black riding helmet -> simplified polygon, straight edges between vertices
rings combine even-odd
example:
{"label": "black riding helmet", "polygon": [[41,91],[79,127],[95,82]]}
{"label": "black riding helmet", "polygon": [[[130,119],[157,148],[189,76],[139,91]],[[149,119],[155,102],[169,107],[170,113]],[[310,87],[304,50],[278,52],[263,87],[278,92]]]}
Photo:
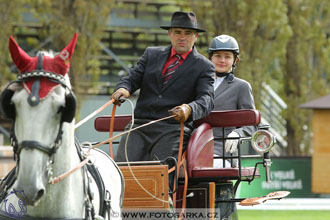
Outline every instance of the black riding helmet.
{"label": "black riding helmet", "polygon": [[228,35],[220,35],[216,37],[212,39],[212,40],[209,47],[209,57],[211,57],[215,51],[232,51],[234,55],[234,59],[233,68],[235,68],[235,61],[239,54],[239,46],[235,38]]}
{"label": "black riding helmet", "polygon": [[212,52],[221,50],[228,51],[233,51],[234,54],[237,55],[239,54],[239,47],[237,42],[236,39],[228,35],[220,35],[216,37],[212,39],[212,40],[209,47],[209,53],[213,53]]}

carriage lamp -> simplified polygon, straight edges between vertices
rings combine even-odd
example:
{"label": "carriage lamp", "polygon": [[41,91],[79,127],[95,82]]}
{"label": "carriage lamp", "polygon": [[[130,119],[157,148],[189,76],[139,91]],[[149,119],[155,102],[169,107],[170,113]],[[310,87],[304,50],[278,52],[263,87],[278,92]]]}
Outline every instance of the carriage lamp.
{"label": "carriage lamp", "polygon": [[251,140],[251,144],[254,150],[259,153],[261,154],[264,153],[269,152],[276,142],[276,140],[275,138],[269,131],[265,130],[257,130],[253,135]]}
{"label": "carriage lamp", "polygon": [[269,154],[269,152],[276,142],[275,138],[269,131],[265,130],[258,130],[258,131],[254,133],[251,140],[251,144],[252,146],[258,153],[263,154],[263,165],[265,169],[266,179],[267,183],[271,182],[271,178],[270,169],[272,163]]}

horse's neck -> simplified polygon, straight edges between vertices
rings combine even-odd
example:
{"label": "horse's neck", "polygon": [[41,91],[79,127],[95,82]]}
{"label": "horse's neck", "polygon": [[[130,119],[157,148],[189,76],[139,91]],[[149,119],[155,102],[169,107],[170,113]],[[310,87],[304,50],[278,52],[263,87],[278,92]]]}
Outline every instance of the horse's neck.
{"label": "horse's neck", "polygon": [[[66,172],[76,166],[80,161],[77,151],[74,145],[74,123],[63,123],[63,132],[62,143],[59,147],[58,151],[55,155],[53,167],[54,177],[56,177]],[[50,188],[53,188],[53,196],[54,196],[63,203],[71,201],[70,205],[84,201],[83,200],[83,183],[84,185],[83,169],[80,169],[75,172],[71,174],[60,182],[52,186],[49,184]]]}
{"label": "horse's neck", "polygon": [[[33,212],[40,213],[41,210],[48,215],[53,212],[54,216],[51,217],[59,217],[64,216],[72,218],[76,218],[82,216],[83,212],[84,192],[84,176],[83,169],[78,169],[77,171],[71,174],[67,177],[58,183],[53,185],[49,184],[47,185],[46,194],[38,206],[33,209],[29,207],[29,212]],[[54,162],[52,166],[53,172],[53,177],[57,177],[71,169],[78,164],[80,160],[74,145],[74,122],[70,124],[66,123],[63,124],[63,132],[62,143],[59,147],[56,153],[54,158]],[[62,213],[59,215],[57,214]]]}
{"label": "horse's neck", "polygon": [[60,145],[54,157],[54,161],[53,165],[54,175],[59,175],[64,172],[68,170],[68,168],[69,168],[75,165],[79,162],[79,158],[76,149],[74,145],[74,123],[63,123],[63,128],[62,140]]}

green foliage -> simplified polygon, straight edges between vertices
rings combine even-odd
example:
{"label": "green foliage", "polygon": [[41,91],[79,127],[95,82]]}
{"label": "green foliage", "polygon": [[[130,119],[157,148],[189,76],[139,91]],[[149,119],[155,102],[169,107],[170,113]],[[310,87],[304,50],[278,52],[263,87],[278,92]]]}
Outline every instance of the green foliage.
{"label": "green foliage", "polygon": [[[287,121],[287,127],[288,155],[304,155],[310,153],[311,111],[299,109],[299,105],[329,93],[330,67],[330,28],[329,23],[330,1],[324,0],[228,0],[157,0],[165,3],[169,5],[162,7],[162,12],[170,14],[180,8],[186,11],[192,10],[197,14],[199,26],[208,30],[198,39],[208,44],[213,37],[222,34],[232,35],[237,39],[240,46],[240,61],[235,71],[236,75],[250,82],[253,88],[257,109],[261,104],[261,82],[266,82],[283,98],[289,107],[283,114]],[[115,0],[20,0],[14,1],[0,0],[0,21],[2,25],[0,39],[0,86],[16,77],[9,68],[13,65],[8,50],[8,35],[23,34],[36,35],[40,38],[28,37],[22,46],[39,49],[40,39],[52,38],[51,43],[55,51],[59,51],[71,40],[74,33],[79,32],[78,42],[71,65],[70,75],[73,88],[81,101],[80,93],[89,91],[97,94],[96,83],[102,73],[100,60],[101,50],[98,44],[105,35],[104,31],[109,21],[109,16]],[[129,38],[122,32],[112,35],[127,41],[113,46],[117,49],[130,48],[135,42],[137,51],[129,55],[132,61],[142,49],[148,46],[154,37],[152,34],[138,34],[137,39],[145,41],[137,45],[133,38]],[[117,12],[116,16],[123,18],[134,18],[134,4],[127,4],[117,1],[116,6],[122,14]],[[32,13],[39,29],[32,29],[20,24],[21,17],[25,16],[24,12]],[[141,4],[136,7],[149,8],[152,13],[141,14],[138,18],[151,19],[158,12],[147,4]],[[159,42],[168,42],[167,35],[159,35]],[[207,56],[207,48],[198,48],[200,52]]]}
{"label": "green foliage", "polygon": [[[12,64],[8,50],[8,36],[20,33],[37,35],[40,38],[26,38],[25,46],[39,50],[44,48],[38,48],[40,44],[39,39],[51,38],[51,43],[55,51],[58,52],[66,46],[71,40],[75,31],[79,35],[77,44],[74,55],[71,62],[70,74],[72,86],[80,102],[82,100],[80,94],[87,91],[93,91],[97,94],[96,85],[90,82],[97,82],[100,74],[101,74],[100,63],[96,55],[101,53],[99,43],[104,33],[105,28],[109,21],[109,15],[112,8],[114,0],[59,0],[55,1],[41,0],[28,0],[12,1],[0,0],[0,21],[3,25],[0,37],[0,69],[1,73],[0,86],[11,80],[15,79],[15,75],[11,73],[9,68]],[[19,24],[19,16],[23,16],[25,12],[32,13],[35,21],[34,25],[42,28],[36,29],[32,29],[22,25],[17,26],[13,29],[13,24]],[[38,29],[38,33],[34,32]]]}
{"label": "green foliage", "polygon": [[[281,84],[283,86],[282,90],[284,95],[283,97],[289,107],[285,113],[285,117],[287,121],[288,139],[289,146],[288,151],[289,155],[303,155],[311,153],[310,145],[311,139],[308,131],[311,127],[311,111],[299,109],[299,105],[313,99],[317,98],[326,94],[330,91],[328,87],[330,77],[329,60],[330,49],[329,38],[329,9],[330,5],[329,1],[287,0],[287,15],[290,27],[291,27],[293,34],[286,46],[286,63],[283,69],[283,80]],[[309,128],[306,133],[306,127]]]}
{"label": "green foliage", "polygon": [[283,114],[287,121],[287,136],[288,146],[287,151],[289,155],[304,155],[310,153],[310,129],[311,112],[300,109],[299,105],[307,101],[329,93],[330,56],[329,33],[329,11],[330,5],[329,1],[321,0],[312,1],[306,0],[274,0],[270,1],[258,0],[210,0],[204,1],[186,0],[181,4],[190,5],[190,9],[196,13],[199,21],[208,31],[208,39],[210,40],[217,35],[224,34],[232,35],[237,39],[240,46],[240,54],[241,60],[236,70],[236,75],[250,82],[253,88],[257,109],[261,105],[261,82],[267,82],[283,98],[288,105],[287,109]]}
{"label": "green foliage", "polygon": [[38,0],[31,0],[31,7],[34,9],[35,15],[43,24],[47,28],[43,28],[44,35],[50,36],[54,37],[52,42],[58,50],[61,50],[71,39],[76,31],[79,36],[75,52],[71,64],[70,77],[71,75],[71,82],[75,90],[76,94],[80,94],[83,90],[94,90],[93,85],[89,83],[92,79],[98,79],[100,72],[101,74],[100,63],[95,55],[100,54],[100,48],[98,44],[102,38],[104,30],[109,20],[109,15],[114,1],[102,0],[95,0],[91,1],[87,0],[60,0],[56,1]]}
{"label": "green foliage", "polygon": [[291,34],[291,32],[287,22],[285,5],[282,0],[266,1],[261,0],[253,1],[246,0],[242,1],[235,0],[229,1],[210,0],[206,3],[192,0],[188,0],[200,21],[206,25],[209,40],[218,35],[223,34],[231,35],[236,38],[240,46],[240,56],[241,60],[236,69],[236,75],[249,81],[253,88],[257,106],[260,106],[260,94],[259,90],[262,82],[269,82],[274,79],[280,79],[280,73],[281,69],[279,67],[285,58],[285,46]]}
{"label": "green foliage", "polygon": [[8,46],[9,36],[15,34],[11,31],[13,30],[13,25],[15,21],[19,20],[20,9],[23,2],[19,1],[14,1],[0,0],[0,21],[1,25],[0,44],[0,87],[10,81],[17,78],[16,77],[15,75],[11,73],[10,67],[12,64],[8,50]]}
{"label": "green foliage", "polygon": [[96,55],[100,54],[101,50],[99,44],[104,33],[105,28],[109,21],[110,12],[113,6],[113,0],[59,0],[55,1],[41,0],[29,0],[29,6],[34,13],[34,15],[44,27],[40,31],[39,36],[52,37],[52,45],[56,48],[56,52],[62,50],[71,40],[75,32],[79,33],[74,55],[71,62],[71,67],[69,72],[72,86],[77,97],[79,107],[83,99],[82,94],[88,92],[97,93],[96,86],[93,82],[97,82],[101,73],[100,62]]}

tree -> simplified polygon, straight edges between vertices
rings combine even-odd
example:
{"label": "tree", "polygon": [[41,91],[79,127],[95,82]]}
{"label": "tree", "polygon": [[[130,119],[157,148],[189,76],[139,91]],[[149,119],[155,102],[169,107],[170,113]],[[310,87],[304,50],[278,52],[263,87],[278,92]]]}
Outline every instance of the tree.
{"label": "tree", "polygon": [[321,0],[312,1],[304,0],[275,0],[271,1],[257,0],[211,0],[205,1],[187,0],[183,3],[190,6],[192,10],[196,12],[198,19],[202,25],[207,28],[209,39],[220,34],[228,34],[234,36],[239,42],[241,54],[241,62],[234,74],[250,82],[253,88],[257,109],[260,105],[262,82],[266,82],[287,102],[288,108],[282,113],[286,120],[288,146],[286,150],[288,155],[305,155],[310,153],[311,143],[309,124],[310,124],[310,113],[300,109],[299,105],[306,101],[329,92],[329,64],[330,60],[329,41],[329,1]]}
{"label": "tree", "polygon": [[262,82],[269,82],[275,79],[279,79],[280,75],[279,68],[272,68],[285,59],[285,45],[291,33],[287,21],[285,12],[286,8],[282,0],[267,1],[259,0],[211,0],[202,2],[193,0],[187,0],[189,1],[193,11],[195,11],[199,20],[207,29],[209,39],[221,34],[227,34],[236,38],[240,47],[240,54],[241,60],[235,72],[237,76],[245,79],[250,82],[253,88],[257,106],[260,106],[260,90]]}
{"label": "tree", "polygon": [[61,0],[53,1],[31,0],[31,7],[35,10],[35,14],[45,28],[42,29],[42,35],[53,36],[52,42],[59,51],[72,39],[74,33],[78,32],[79,35],[75,53],[72,59],[70,72],[71,82],[76,94],[80,94],[84,91],[94,89],[90,82],[95,78],[98,79],[99,75],[101,74],[100,63],[96,56],[101,53],[99,45],[98,45],[102,38],[106,26],[109,20],[110,12],[113,6],[113,0]]}
{"label": "tree", "polygon": [[288,155],[305,155],[311,153],[310,142],[311,144],[311,138],[309,130],[311,117],[310,116],[311,112],[299,108],[300,104],[323,95],[329,92],[329,85],[330,73],[329,62],[330,58],[329,29],[329,9],[330,5],[328,1],[323,1],[319,0],[315,1],[301,0],[287,0],[287,15],[289,23],[293,33],[286,47],[286,63],[284,67],[283,85],[284,99],[288,105],[288,109],[285,113],[285,117],[287,122],[288,142]]}
{"label": "tree", "polygon": [[9,52],[8,47],[9,36],[13,34],[13,24],[19,20],[20,9],[22,5],[22,1],[16,2],[14,1],[0,0],[0,23],[2,24],[1,28],[0,43],[0,76],[1,74],[0,81],[0,87],[5,84],[9,81],[13,80],[16,78],[14,74],[12,74],[10,68],[9,68],[11,63],[12,64]]}

